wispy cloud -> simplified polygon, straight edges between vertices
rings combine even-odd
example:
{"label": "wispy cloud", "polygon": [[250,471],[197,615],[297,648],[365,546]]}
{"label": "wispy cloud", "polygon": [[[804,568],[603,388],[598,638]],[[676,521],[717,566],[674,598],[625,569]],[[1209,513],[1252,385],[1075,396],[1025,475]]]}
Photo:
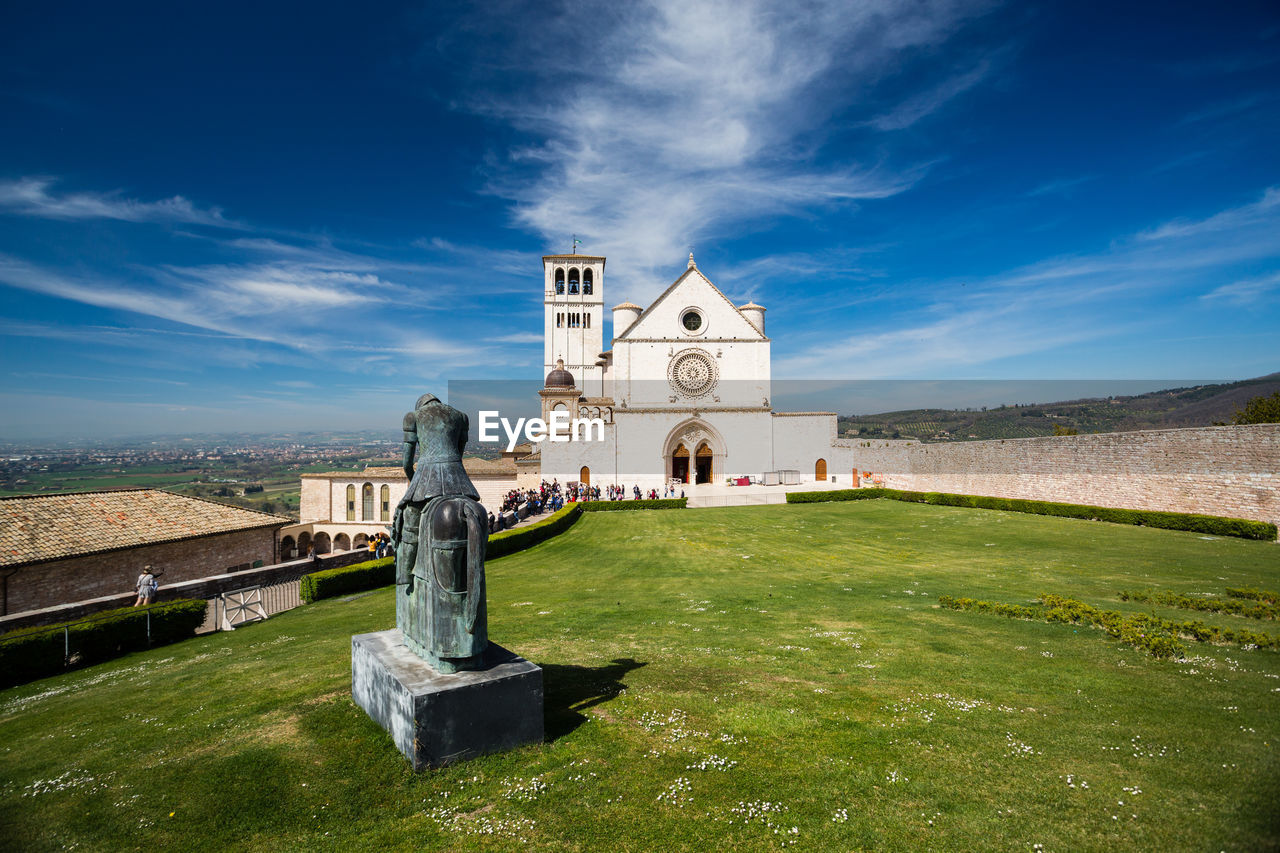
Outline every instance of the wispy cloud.
{"label": "wispy cloud", "polygon": [[1227,209],[1201,220],[1176,219],[1138,235],[1138,239],[1150,241],[1164,240],[1176,237],[1190,237],[1213,232],[1223,232],[1275,219],[1280,210],[1280,187],[1268,187],[1258,201]]}
{"label": "wispy cloud", "polygon": [[[1254,202],[1228,208],[1200,220],[1180,220],[1117,239],[1102,251],[1047,259],[994,275],[959,281],[902,282],[898,292],[910,292],[917,305],[896,315],[891,327],[862,332],[853,338],[803,347],[774,358],[775,375],[795,377],[849,374],[866,378],[974,370],[996,362],[1074,345],[1131,338],[1186,302],[1258,304],[1280,289],[1280,272],[1242,279],[1204,292],[1205,286],[1234,265],[1274,264],[1280,256],[1280,190],[1269,188]],[[1071,364],[1078,371],[1085,362],[1080,355]]]}
{"label": "wispy cloud", "polygon": [[240,224],[225,218],[219,208],[200,209],[182,195],[156,201],[144,201],[123,197],[123,193],[75,192],[50,192],[56,182],[53,178],[28,176],[15,180],[0,180],[0,211],[23,216],[60,220],[83,220],[104,219],[130,222],[175,223],[215,226],[222,228],[242,228]]}
{"label": "wispy cloud", "polygon": [[1077,187],[1088,182],[1095,180],[1097,176],[1091,175],[1087,175],[1071,178],[1063,178],[1048,181],[1037,186],[1025,194],[1030,197],[1034,197],[1050,195],[1068,195]]}
{"label": "wispy cloud", "polygon": [[[586,250],[608,255],[615,280],[626,280],[627,296],[644,301],[669,282],[669,270],[692,245],[753,221],[903,193],[923,176],[925,166],[893,167],[878,161],[815,165],[813,151],[822,144],[825,119],[912,52],[942,44],[981,5],[943,0],[904,4],[892,0],[855,4],[819,1],[788,7],[766,2],[656,0],[642,4],[573,4],[559,33],[554,16],[540,16],[540,38],[525,41],[540,52],[498,61],[526,64],[538,91],[513,94],[473,85],[474,96],[461,106],[509,123],[540,141],[513,152],[508,163],[495,166],[490,189],[513,200],[516,223],[540,233],[550,246],[566,246],[573,232],[584,238]],[[980,81],[986,69],[979,65],[905,109],[919,116]],[[570,51],[545,50],[555,44],[574,45]]]}
{"label": "wispy cloud", "polygon": [[1209,301],[1223,301],[1237,305],[1253,304],[1271,298],[1272,294],[1280,290],[1280,271],[1269,275],[1241,280],[1220,286],[1200,297]]}
{"label": "wispy cloud", "polygon": [[936,112],[959,95],[975,86],[988,76],[992,66],[991,62],[983,61],[973,68],[953,76],[928,90],[914,95],[905,100],[888,112],[869,120],[866,124],[882,131],[893,131],[907,128],[929,115]]}

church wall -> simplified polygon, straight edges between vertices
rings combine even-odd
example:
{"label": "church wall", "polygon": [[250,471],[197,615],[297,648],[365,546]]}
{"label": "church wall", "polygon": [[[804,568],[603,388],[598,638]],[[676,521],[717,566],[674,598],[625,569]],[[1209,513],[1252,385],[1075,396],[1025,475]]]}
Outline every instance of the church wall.
{"label": "church wall", "polygon": [[561,484],[578,481],[581,467],[586,465],[591,471],[591,485],[604,485],[615,482],[616,457],[615,450],[618,424],[605,426],[605,441],[558,442],[544,441],[538,446],[541,459],[541,478],[550,483],[555,479]]}
{"label": "church wall", "polygon": [[820,459],[825,460],[827,472],[826,483],[834,476],[837,484],[856,485],[851,478],[852,458],[848,449],[835,442],[837,420],[835,414],[803,414],[775,413],[773,417],[774,448],[774,470],[799,470],[802,482],[815,480],[816,462]]}
{"label": "church wall", "polygon": [[268,566],[276,562],[274,527],[206,536],[195,539],[139,547],[22,567],[8,579],[8,613],[15,613],[131,591],[144,566],[149,564],[164,573],[160,580],[162,589],[173,583],[215,575],[238,568],[248,568],[257,560]]}
{"label": "church wall", "polygon": [[886,487],[922,491],[935,491],[1130,508],[1208,514],[1280,522],[1280,424],[1181,429],[892,447],[851,441],[852,461],[882,478]]}

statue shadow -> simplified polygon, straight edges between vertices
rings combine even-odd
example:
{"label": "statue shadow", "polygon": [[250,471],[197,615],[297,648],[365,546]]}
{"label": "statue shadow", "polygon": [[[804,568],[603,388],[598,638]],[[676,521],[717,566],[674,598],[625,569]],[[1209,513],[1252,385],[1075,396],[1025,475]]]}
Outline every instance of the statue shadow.
{"label": "statue shadow", "polygon": [[617,658],[607,665],[599,667],[555,664],[539,664],[543,671],[545,738],[547,742],[552,742],[572,732],[587,720],[584,711],[616,698],[626,686],[622,680],[628,673],[648,664],[629,658]]}

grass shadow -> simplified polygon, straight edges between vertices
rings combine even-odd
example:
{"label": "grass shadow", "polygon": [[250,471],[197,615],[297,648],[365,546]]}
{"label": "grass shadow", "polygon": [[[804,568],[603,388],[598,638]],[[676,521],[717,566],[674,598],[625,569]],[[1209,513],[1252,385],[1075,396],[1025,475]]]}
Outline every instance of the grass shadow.
{"label": "grass shadow", "polygon": [[556,664],[539,664],[543,671],[545,734],[547,742],[552,742],[570,733],[587,720],[584,711],[615,698],[625,687],[622,679],[630,672],[648,664],[629,658],[617,658],[607,665],[599,667]]}

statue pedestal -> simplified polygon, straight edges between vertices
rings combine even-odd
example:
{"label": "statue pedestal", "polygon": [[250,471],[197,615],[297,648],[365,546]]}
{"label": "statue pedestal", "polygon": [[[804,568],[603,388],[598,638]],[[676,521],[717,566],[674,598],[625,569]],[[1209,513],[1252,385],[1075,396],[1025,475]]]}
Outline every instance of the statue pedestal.
{"label": "statue pedestal", "polygon": [[542,669],[491,641],[484,655],[484,669],[441,675],[406,647],[400,629],[352,636],[352,693],[354,701],[385,729],[416,771],[544,740]]}

